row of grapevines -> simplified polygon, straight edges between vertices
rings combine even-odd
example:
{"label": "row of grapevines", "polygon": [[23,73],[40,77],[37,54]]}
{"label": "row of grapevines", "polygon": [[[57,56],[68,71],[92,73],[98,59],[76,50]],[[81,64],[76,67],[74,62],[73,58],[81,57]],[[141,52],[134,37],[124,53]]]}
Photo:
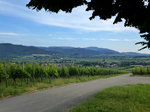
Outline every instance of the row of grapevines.
{"label": "row of grapevines", "polygon": [[137,67],[132,69],[132,73],[135,75],[150,75],[150,67]]}
{"label": "row of grapevines", "polygon": [[27,83],[32,82],[37,79],[40,81],[42,81],[44,79],[48,79],[62,77],[68,77],[77,76],[75,77],[81,76],[85,76],[83,75],[89,76],[102,75],[119,74],[124,73],[124,71],[108,69],[104,68],[87,67],[71,66],[64,66],[64,65],[59,67],[55,65],[47,65],[31,64],[32,63],[24,64],[14,64],[6,63],[8,64],[3,63],[5,64],[0,64],[0,84],[2,81],[6,81],[6,85],[8,85],[7,82],[7,80],[12,80],[13,84],[16,84],[18,79],[22,81],[26,81]]}

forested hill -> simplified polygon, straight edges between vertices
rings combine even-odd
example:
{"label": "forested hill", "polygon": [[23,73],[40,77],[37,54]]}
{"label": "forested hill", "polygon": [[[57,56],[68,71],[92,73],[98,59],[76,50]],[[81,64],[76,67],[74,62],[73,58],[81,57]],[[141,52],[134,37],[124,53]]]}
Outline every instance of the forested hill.
{"label": "forested hill", "polygon": [[30,46],[16,45],[11,44],[7,43],[3,43],[5,44],[0,44],[0,56],[2,57],[17,56],[22,56],[36,54],[44,54],[48,52],[46,51],[36,47]]}
{"label": "forested hill", "polygon": [[117,54],[121,54],[118,52],[113,50],[102,48],[93,47],[81,48],[67,47],[43,47],[42,49],[49,51],[54,52],[60,53],[64,55],[71,55],[72,57],[72,55],[76,56],[74,55],[79,56],[95,56],[104,55],[109,54],[107,55]]}
{"label": "forested hill", "polygon": [[15,45],[7,43],[1,43],[0,46],[0,57],[6,57],[19,56],[23,56],[35,54],[46,54],[51,55],[51,54],[67,56],[92,56],[90,57],[99,56],[105,56],[105,55],[107,56],[118,55],[116,56],[121,55],[133,55],[131,56],[136,55],[134,56],[141,55],[146,55],[144,54],[137,53],[131,52],[121,53],[116,51],[104,48],[92,47],[81,48],[69,47],[37,47],[31,46]]}

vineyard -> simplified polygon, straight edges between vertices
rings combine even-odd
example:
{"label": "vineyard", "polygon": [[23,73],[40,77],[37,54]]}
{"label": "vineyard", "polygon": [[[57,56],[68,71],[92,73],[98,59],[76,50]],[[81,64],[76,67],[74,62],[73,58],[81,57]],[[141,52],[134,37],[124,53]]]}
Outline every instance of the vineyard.
{"label": "vineyard", "polygon": [[[0,64],[0,83],[5,82],[6,84],[6,87],[13,84],[14,85],[18,84],[17,83],[25,81],[27,84],[35,80],[40,82],[45,79],[49,79],[63,77],[68,77],[77,76],[75,77],[82,76],[87,76],[104,75],[116,74],[120,74],[124,73],[124,71],[114,70],[106,68],[102,68],[88,67],[68,66],[61,66],[59,67],[55,65],[45,65],[47,66],[36,64],[4,64]],[[8,82],[10,82],[11,83],[6,83]],[[17,81],[20,80],[22,81]]]}
{"label": "vineyard", "polygon": [[126,73],[126,71],[109,69],[110,68],[103,68],[89,67],[71,66],[67,66],[61,65],[63,66],[49,65],[31,64],[32,63],[24,64],[1,63],[0,66],[0,98],[3,97],[8,96],[12,96],[26,92],[34,90],[36,90],[51,87],[71,83],[88,81],[89,80],[93,80],[101,77],[110,76],[113,74],[121,74]]}
{"label": "vineyard", "polygon": [[135,75],[150,75],[150,67],[137,67],[132,69],[132,73]]}

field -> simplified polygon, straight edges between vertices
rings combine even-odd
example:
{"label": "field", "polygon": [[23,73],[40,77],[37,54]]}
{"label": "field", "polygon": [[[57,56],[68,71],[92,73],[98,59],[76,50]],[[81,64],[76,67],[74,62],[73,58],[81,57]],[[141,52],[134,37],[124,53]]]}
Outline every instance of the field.
{"label": "field", "polygon": [[79,57],[61,56],[19,56],[17,57],[1,59],[0,61],[3,62],[12,62],[16,63],[16,62],[20,63],[25,62],[45,63],[61,64],[70,65],[75,65],[88,66],[92,66],[109,67],[116,67],[124,69],[128,69],[130,70],[135,66],[146,66],[150,65],[150,56],[109,56],[91,57]]}
{"label": "field", "polygon": [[12,96],[27,92],[35,91],[40,89],[67,84],[70,83],[74,83],[92,80],[100,78],[104,78],[119,75],[117,74],[122,74],[127,73],[127,71],[119,70],[114,70],[106,68],[87,67],[71,66],[59,66],[59,67],[55,65],[43,65],[27,63],[28,64],[22,64],[2,63],[4,64],[0,64],[0,91],[0,98],[8,96]]}
{"label": "field", "polygon": [[67,111],[70,112],[150,112],[150,85],[139,84],[137,85],[133,85],[119,86],[106,89],[96,94],[96,95],[89,99],[83,102],[76,107],[70,110]]}

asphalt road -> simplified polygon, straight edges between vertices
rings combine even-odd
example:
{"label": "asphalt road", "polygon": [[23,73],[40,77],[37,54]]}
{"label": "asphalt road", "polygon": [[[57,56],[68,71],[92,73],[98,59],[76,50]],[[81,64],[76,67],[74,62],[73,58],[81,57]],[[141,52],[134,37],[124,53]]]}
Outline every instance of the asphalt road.
{"label": "asphalt road", "polygon": [[76,84],[72,84],[60,87],[56,87],[49,89],[33,93],[29,94],[24,94],[16,97],[8,98],[1,100],[0,101],[0,112],[63,112],[67,109],[74,106],[80,102],[91,96],[97,92],[105,88],[111,87],[117,85],[133,84],[144,83],[150,83],[150,77],[132,77],[128,76],[131,74],[126,74],[128,75],[124,75],[110,78],[104,79],[100,79],[88,82],[80,83]]}

